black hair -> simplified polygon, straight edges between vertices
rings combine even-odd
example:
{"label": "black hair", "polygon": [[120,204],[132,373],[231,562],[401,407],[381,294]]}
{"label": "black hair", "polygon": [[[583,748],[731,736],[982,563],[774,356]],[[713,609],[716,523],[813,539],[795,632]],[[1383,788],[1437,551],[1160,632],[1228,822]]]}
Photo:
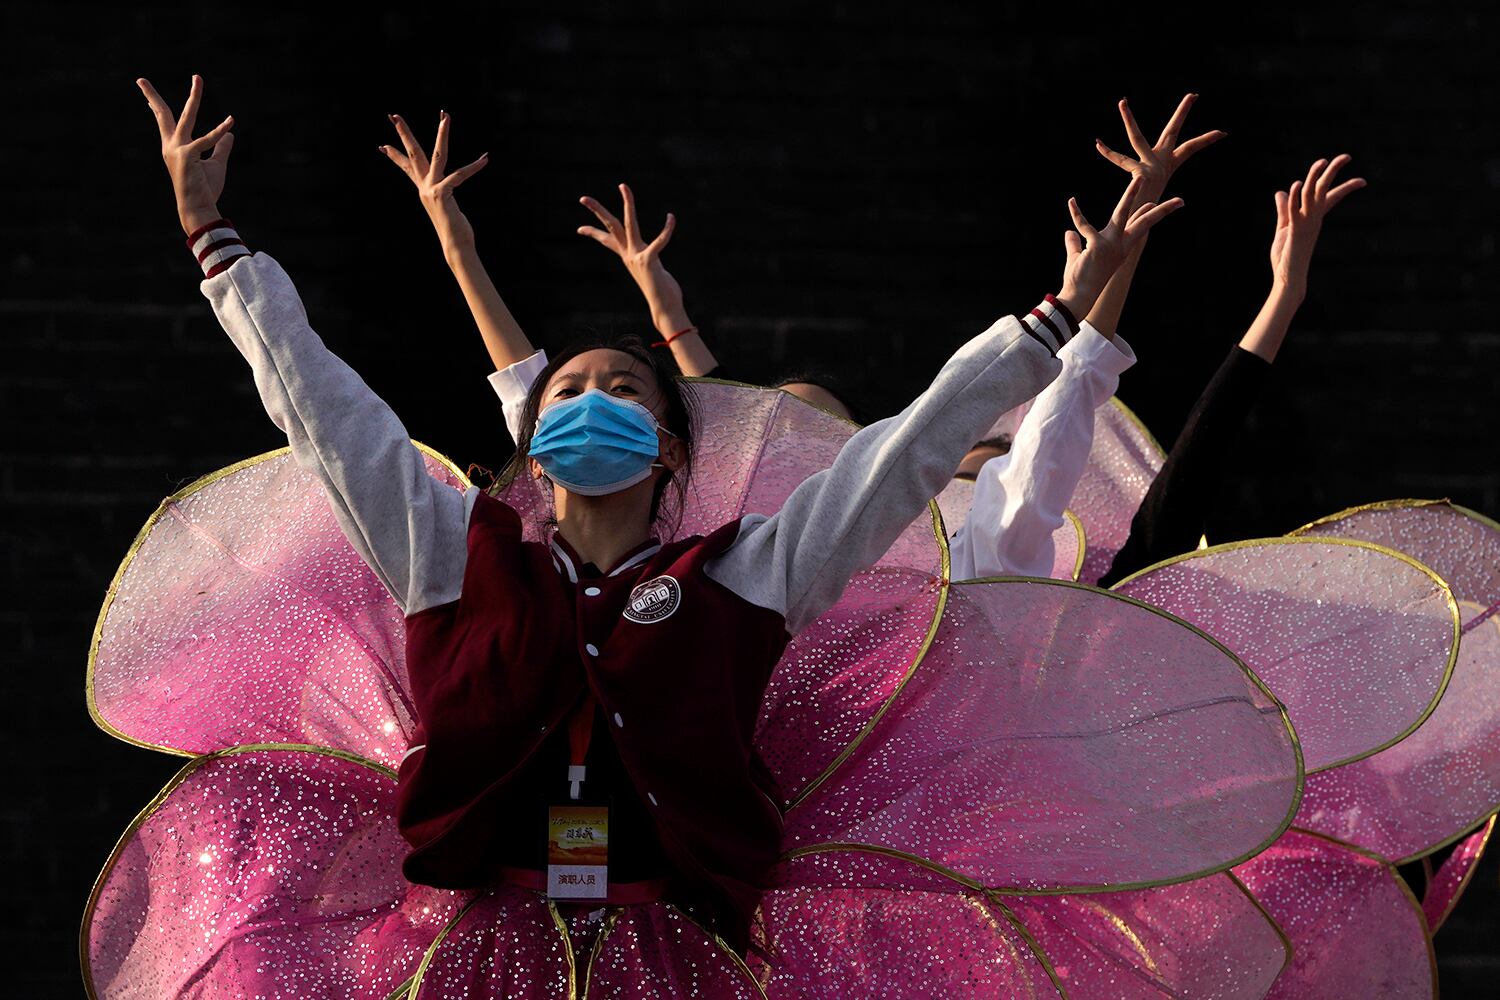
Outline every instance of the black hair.
{"label": "black hair", "polygon": [[[542,398],[549,381],[564,365],[585,352],[600,349],[614,350],[628,355],[649,370],[666,402],[659,424],[683,443],[686,454],[683,466],[657,480],[650,509],[651,521],[667,530],[659,530],[662,538],[671,538],[680,525],[693,463],[693,429],[697,401],[690,386],[679,378],[676,369],[659,354],[653,353],[642,339],[636,336],[606,337],[592,335],[573,343],[553,357],[533,383],[524,406],[516,452],[502,478],[506,484],[516,477],[527,475],[529,447],[542,406]],[[665,502],[669,489],[672,494],[670,502]]]}
{"label": "black hair", "polygon": [[1012,446],[1012,437],[1007,434],[1001,434],[978,441],[969,449],[987,448],[996,450],[1002,453],[1008,453]]}
{"label": "black hair", "polygon": [[868,415],[863,406],[857,403],[847,381],[823,368],[804,368],[785,373],[771,384],[770,388],[783,388],[788,385],[797,384],[807,384],[817,386],[832,395],[849,413],[849,418],[861,426],[869,423]]}

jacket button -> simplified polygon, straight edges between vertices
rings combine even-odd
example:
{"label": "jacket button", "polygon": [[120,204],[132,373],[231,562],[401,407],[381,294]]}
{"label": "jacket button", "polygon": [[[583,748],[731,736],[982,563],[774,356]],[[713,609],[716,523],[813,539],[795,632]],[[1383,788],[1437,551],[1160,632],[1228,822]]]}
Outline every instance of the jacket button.
{"label": "jacket button", "polygon": [[591,656],[597,657],[599,653],[598,647],[590,643],[585,645],[585,651]]}
{"label": "jacket button", "polygon": [[600,588],[593,586],[585,588],[584,592],[586,596],[598,596],[601,592]]}
{"label": "jacket button", "polygon": [[613,714],[613,719],[617,727],[623,728],[624,725],[622,715],[618,712]]}

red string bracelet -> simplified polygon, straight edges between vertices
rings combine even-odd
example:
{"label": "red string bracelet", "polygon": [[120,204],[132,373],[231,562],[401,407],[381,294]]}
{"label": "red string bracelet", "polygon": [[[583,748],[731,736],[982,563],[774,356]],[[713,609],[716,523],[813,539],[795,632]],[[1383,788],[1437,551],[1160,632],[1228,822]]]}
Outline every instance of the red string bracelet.
{"label": "red string bracelet", "polygon": [[697,331],[696,326],[690,326],[679,331],[673,333],[667,336],[662,340],[651,344],[652,347],[662,347],[669,346],[673,341],[686,334]]}

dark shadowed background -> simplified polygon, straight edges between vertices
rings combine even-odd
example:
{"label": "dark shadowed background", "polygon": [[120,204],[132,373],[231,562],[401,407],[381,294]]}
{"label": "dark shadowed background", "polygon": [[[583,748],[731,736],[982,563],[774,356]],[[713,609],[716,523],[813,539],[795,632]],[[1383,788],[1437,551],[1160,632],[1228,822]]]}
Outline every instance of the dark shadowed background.
{"label": "dark shadowed background", "polygon": [[[908,4],[504,3],[473,12],[432,5],[363,4],[355,15],[238,4],[158,10],[16,0],[0,13],[7,112],[0,191],[3,447],[0,451],[5,703],[11,705],[12,788],[3,798],[10,983],[28,996],[78,996],[76,929],[91,883],[119,833],[181,762],[111,740],[89,722],[82,693],[86,652],[103,591],[132,537],[160,499],[195,476],[284,443],[259,407],[246,366],[216,326],[180,237],[152,120],[132,80],[148,75],[176,108],[194,71],[206,75],[205,128],[233,112],[237,140],[222,206],[254,248],[272,252],[295,278],[317,328],[424,440],[465,464],[501,465],[510,453],[483,351],[410,185],[375,149],[394,138],[384,115],[399,110],[429,139],[440,107],[454,114],[454,164],[489,150],[493,163],[460,193],[495,281],[533,340],[556,347],[581,328],[645,332],[650,324],[622,267],[574,229],[591,220],[576,199],[632,182],[648,228],[674,210],[680,227],[665,260],[685,287],[691,312],[722,361],[751,381],[809,361],[849,374],[876,416],[899,410],[966,338],[1057,287],[1069,194],[1101,225],[1124,177],[1092,151],[1095,135],[1125,149],[1114,101],[1126,94],[1152,136],[1185,90],[1202,92],[1188,131],[1226,128],[1231,136],[1184,168],[1174,189],[1188,204],[1154,236],[1121,328],[1141,358],[1119,393],[1168,445],[1204,381],[1250,320],[1268,287],[1273,190],[1302,175],[1313,158],[1347,151],[1371,185],[1335,211],[1324,231],[1306,303],[1233,463],[1211,539],[1273,535],[1348,505],[1393,497],[1441,497],[1500,516],[1500,331],[1495,263],[1500,176],[1492,5],[1449,1],[1283,13],[1257,3],[1100,17],[1072,4],[1049,20],[1046,4]],[[1445,997],[1484,996],[1500,969],[1500,903],[1493,857],[1437,940]]]}

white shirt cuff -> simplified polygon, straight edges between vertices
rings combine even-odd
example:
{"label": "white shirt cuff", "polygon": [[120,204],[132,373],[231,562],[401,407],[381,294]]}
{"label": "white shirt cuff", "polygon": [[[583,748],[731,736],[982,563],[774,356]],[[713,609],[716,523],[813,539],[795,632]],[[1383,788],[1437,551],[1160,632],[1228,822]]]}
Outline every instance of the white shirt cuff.
{"label": "white shirt cuff", "polygon": [[530,356],[488,376],[488,380],[501,402],[508,430],[514,440],[519,440],[520,423],[528,396],[534,383],[549,362],[545,351],[539,350]]}
{"label": "white shirt cuff", "polygon": [[1080,326],[1080,333],[1068,342],[1058,353],[1058,357],[1066,364],[1077,364],[1102,373],[1118,376],[1136,363],[1137,358],[1129,344],[1118,333],[1111,341],[1085,320]]}

